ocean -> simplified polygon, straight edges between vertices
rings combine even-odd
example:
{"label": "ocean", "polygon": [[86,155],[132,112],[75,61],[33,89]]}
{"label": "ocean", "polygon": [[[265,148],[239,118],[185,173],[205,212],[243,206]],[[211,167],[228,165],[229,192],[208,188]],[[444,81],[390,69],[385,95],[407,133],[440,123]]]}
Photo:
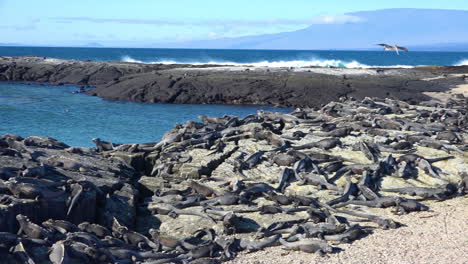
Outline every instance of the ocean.
{"label": "ocean", "polygon": [[0,56],[37,56],[66,59],[108,61],[117,61],[170,64],[176,63],[211,64],[244,64],[260,66],[285,67],[298,67],[311,66],[361,68],[370,67],[400,67],[468,65],[468,52],[411,52],[398,55],[394,52],[372,51],[324,51],[282,50],[257,50],[175,49],[95,48],[68,48],[34,47],[0,47]]}
{"label": "ocean", "polygon": [[292,109],[258,106],[214,105],[194,105],[156,104],[110,101],[83,94],[73,94],[72,92],[78,90],[73,86],[54,86],[33,84],[5,83],[0,83],[0,135],[11,133],[25,137],[30,136],[50,136],[73,146],[93,146],[91,139],[95,137],[116,143],[141,143],[159,141],[164,133],[171,129],[176,123],[184,123],[190,120],[198,120],[199,115],[214,116],[233,115],[243,117],[250,114],[254,114],[259,110],[279,112],[288,112]]}
{"label": "ocean", "polygon": [[[52,137],[74,146],[93,146],[91,139],[96,137],[117,143],[140,143],[158,141],[166,131],[172,128],[175,124],[197,119],[199,115],[216,116],[230,115],[243,116],[254,113],[259,110],[287,112],[292,109],[256,106],[204,105],[184,105],[150,104],[108,101],[103,99],[82,94],[72,94],[76,87],[17,83],[0,83],[0,134],[13,133],[26,137],[31,135]],[[62,48],[40,47],[0,47],[0,56],[37,56],[66,59],[155,63],[235,64],[244,64],[262,66],[293,67],[309,66],[338,67],[369,67],[373,66],[390,67],[409,67],[435,65],[468,65],[468,52],[417,52],[401,53],[399,56],[392,52],[374,51],[312,51],[258,50],[214,50],[192,49],[140,49],[118,48]]]}

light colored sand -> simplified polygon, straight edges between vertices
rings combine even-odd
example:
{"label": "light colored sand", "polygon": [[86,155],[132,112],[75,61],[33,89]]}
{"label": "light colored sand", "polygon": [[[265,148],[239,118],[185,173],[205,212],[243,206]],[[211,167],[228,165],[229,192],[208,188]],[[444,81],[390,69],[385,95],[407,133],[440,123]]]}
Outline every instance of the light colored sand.
{"label": "light colored sand", "polygon": [[396,230],[385,230],[377,229],[374,233],[351,244],[336,245],[343,251],[323,257],[313,254],[286,251],[280,247],[268,248],[262,251],[248,254],[243,253],[230,263],[246,263],[259,264],[282,263],[302,263],[391,263],[444,263],[457,264],[468,263],[468,197],[461,197],[443,202],[425,202],[433,211],[416,213],[400,216],[392,216],[392,218],[406,225]]}
{"label": "light colored sand", "polygon": [[455,88],[450,91],[454,94],[460,93],[464,95],[464,96],[468,96],[468,84],[461,84],[463,85],[459,85]]}
{"label": "light colored sand", "polygon": [[468,97],[468,84],[461,84],[459,85],[447,92],[429,92],[423,93],[434,98],[440,101],[444,102],[448,100],[452,94],[462,94],[466,97]]}

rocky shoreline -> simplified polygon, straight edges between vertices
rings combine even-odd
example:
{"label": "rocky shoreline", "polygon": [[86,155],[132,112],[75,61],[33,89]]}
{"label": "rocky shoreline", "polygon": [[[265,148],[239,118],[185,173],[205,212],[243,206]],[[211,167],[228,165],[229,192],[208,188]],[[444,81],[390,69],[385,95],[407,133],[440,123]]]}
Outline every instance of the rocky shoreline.
{"label": "rocky shoreline", "polygon": [[[95,149],[72,147],[50,138],[4,135],[0,137],[0,254],[4,263],[216,263],[235,259],[238,252],[251,252],[274,246],[324,255],[339,252],[341,245],[372,236],[373,229],[399,229],[399,215],[429,210],[427,200],[443,201],[455,197],[466,197],[468,190],[468,99],[462,95],[453,95],[445,103],[425,102],[414,105],[399,100],[371,98],[358,99],[350,98],[328,103],[319,109],[301,108],[289,114],[262,112],[242,118],[233,116],[217,117],[200,116],[200,120],[177,125],[158,142],[118,145],[94,138]],[[23,70],[30,74],[14,75],[17,70],[5,71],[12,81],[67,81],[51,74],[54,68],[32,76],[33,71]],[[123,64],[135,74],[141,65]],[[85,85],[104,78],[74,82]]]}
{"label": "rocky shoreline", "polygon": [[264,67],[176,64],[172,65],[117,62],[104,62],[65,60],[37,57],[0,57],[0,81],[12,81],[49,83],[54,85],[73,84],[92,88],[87,94],[111,100],[120,100],[140,102],[189,104],[213,104],[270,105],[286,107],[319,107],[329,102],[337,100],[341,97],[346,96],[362,99],[367,96],[383,98],[392,98],[417,103],[431,98],[427,93],[445,92],[467,82],[468,66],[450,67],[425,67],[409,69],[392,69],[384,68],[362,69],[322,68],[272,68]]}

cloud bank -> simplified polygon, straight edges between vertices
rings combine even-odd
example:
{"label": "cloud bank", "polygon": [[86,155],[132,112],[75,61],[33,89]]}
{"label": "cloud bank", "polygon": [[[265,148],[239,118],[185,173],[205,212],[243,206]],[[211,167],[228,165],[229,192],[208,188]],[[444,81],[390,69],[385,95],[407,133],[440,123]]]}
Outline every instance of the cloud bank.
{"label": "cloud bank", "polygon": [[324,15],[316,17],[311,20],[312,24],[339,24],[354,23],[358,23],[366,21],[365,19],[357,16],[342,14],[344,15]]}
{"label": "cloud bank", "polygon": [[189,25],[194,26],[219,26],[220,24],[242,26],[260,26],[283,25],[300,25],[323,24],[333,24],[356,23],[366,21],[358,16],[347,15],[325,15],[319,16],[309,19],[275,19],[253,20],[237,20],[233,19],[221,20],[181,20],[159,19],[144,19],[122,18],[109,18],[79,17],[54,17],[50,19],[60,23],[68,23],[76,21],[95,23],[110,23],[154,25],[165,26],[185,26]]}

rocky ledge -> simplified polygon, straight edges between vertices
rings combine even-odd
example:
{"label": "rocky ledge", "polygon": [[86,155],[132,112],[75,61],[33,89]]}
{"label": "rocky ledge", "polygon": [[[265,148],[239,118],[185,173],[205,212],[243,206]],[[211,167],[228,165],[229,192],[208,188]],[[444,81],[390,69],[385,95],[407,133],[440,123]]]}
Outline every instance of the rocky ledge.
{"label": "rocky ledge", "polygon": [[63,60],[38,57],[0,57],[0,81],[15,81],[48,83],[56,85],[73,84],[92,87],[88,94],[112,100],[123,100],[141,102],[190,104],[244,104],[271,105],[287,107],[318,107],[329,102],[338,100],[342,96],[352,96],[361,100],[367,96],[384,98],[386,97],[415,102],[430,99],[424,92],[443,92],[451,89],[460,84],[467,84],[468,66],[452,67],[425,67],[409,69],[392,69],[384,68],[362,69],[324,68],[274,68],[262,67],[176,64],[172,65],[117,62],[106,62]]}
{"label": "rocky ledge", "polygon": [[143,144],[115,144],[94,138],[95,148],[90,149],[70,146],[50,138],[5,135],[0,138],[0,253],[3,263],[215,263],[233,259],[242,251],[254,251],[273,246],[323,255],[338,252],[341,244],[372,236],[372,230],[399,228],[399,215],[429,210],[426,200],[445,200],[468,193],[468,121],[467,98],[458,94],[443,104],[431,102],[414,105],[391,99],[349,99],[330,103],[317,110],[299,109],[289,114],[262,112],[242,118],[227,116],[218,118],[201,116],[200,120],[177,125],[158,142]]}

